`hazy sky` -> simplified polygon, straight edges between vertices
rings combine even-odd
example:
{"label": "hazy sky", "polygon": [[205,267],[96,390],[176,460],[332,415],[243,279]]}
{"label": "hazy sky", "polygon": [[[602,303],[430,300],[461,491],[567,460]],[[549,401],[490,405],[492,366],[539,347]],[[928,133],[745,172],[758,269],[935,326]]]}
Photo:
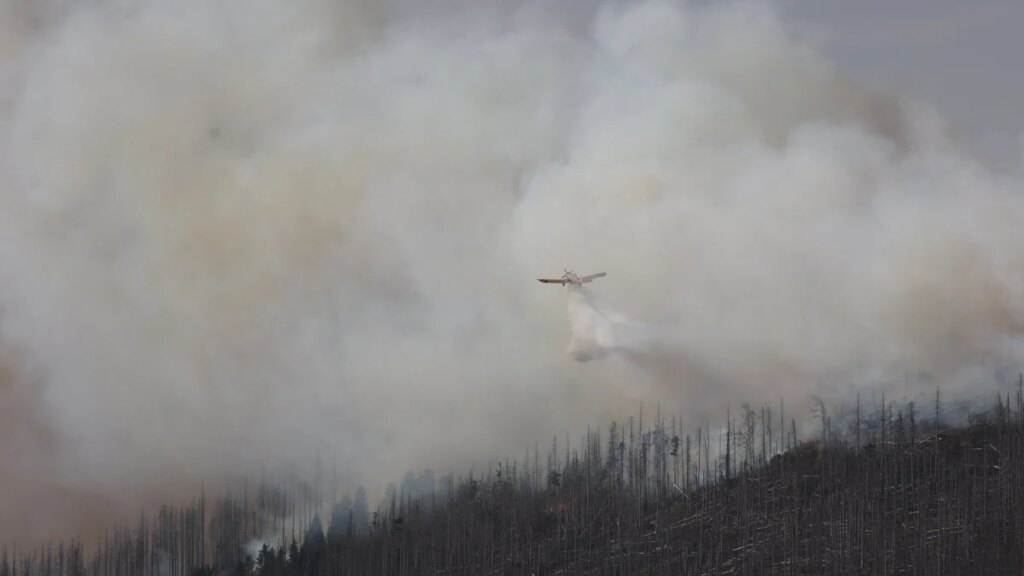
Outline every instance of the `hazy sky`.
{"label": "hazy sky", "polygon": [[1024,3],[1017,0],[857,0],[781,0],[780,5],[787,22],[837,61],[843,69],[865,84],[887,94],[902,94],[931,103],[950,121],[951,129],[987,158],[1003,168],[1020,168],[1024,154],[1024,53],[1024,35],[1020,32],[1024,17]]}

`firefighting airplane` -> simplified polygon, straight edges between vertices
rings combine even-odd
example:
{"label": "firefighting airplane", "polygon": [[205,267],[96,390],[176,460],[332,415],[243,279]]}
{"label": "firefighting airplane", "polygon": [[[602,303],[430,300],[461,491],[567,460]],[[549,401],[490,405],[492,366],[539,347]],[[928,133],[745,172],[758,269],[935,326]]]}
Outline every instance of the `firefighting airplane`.
{"label": "firefighting airplane", "polygon": [[606,276],[606,272],[601,272],[581,277],[576,274],[572,271],[566,269],[564,270],[565,274],[559,279],[550,279],[542,278],[537,280],[543,283],[554,283],[564,285],[582,286],[582,284],[592,282],[594,279]]}

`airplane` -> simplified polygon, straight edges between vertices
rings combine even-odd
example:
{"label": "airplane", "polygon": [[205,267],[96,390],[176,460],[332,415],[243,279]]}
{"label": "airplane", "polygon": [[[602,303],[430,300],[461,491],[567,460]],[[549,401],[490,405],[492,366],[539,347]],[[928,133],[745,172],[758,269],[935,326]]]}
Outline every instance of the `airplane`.
{"label": "airplane", "polygon": [[554,283],[564,285],[582,286],[582,284],[592,282],[594,279],[606,276],[606,272],[601,272],[581,277],[569,270],[565,269],[565,273],[560,279],[550,279],[542,278],[537,280],[543,283]]}

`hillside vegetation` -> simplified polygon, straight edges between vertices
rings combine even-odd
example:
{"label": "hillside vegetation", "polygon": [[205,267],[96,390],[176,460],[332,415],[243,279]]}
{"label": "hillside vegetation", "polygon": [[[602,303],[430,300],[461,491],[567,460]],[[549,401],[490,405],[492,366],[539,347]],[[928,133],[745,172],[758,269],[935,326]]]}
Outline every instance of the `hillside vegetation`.
{"label": "hillside vegetation", "polygon": [[336,503],[323,524],[314,505],[293,491],[263,486],[249,494],[198,500],[181,508],[164,507],[154,518],[141,518],[137,526],[117,528],[93,550],[72,542],[28,550],[5,550],[0,558],[0,576],[57,575],[123,576],[232,574],[287,575],[360,574],[1012,574],[1024,573],[1024,408],[1019,390],[1015,399],[1000,396],[991,412],[973,416],[967,427],[938,427],[938,397],[932,419],[922,419],[912,407],[882,403],[866,417],[858,405],[855,417],[840,432],[821,407],[821,436],[813,441],[797,441],[794,422],[764,406],[756,411],[746,408],[720,428],[683,436],[677,422],[640,417],[587,435],[576,448],[553,441],[545,456],[535,449],[522,460],[500,462],[483,472],[434,482],[432,474],[408,477],[373,509],[367,507],[363,493]]}

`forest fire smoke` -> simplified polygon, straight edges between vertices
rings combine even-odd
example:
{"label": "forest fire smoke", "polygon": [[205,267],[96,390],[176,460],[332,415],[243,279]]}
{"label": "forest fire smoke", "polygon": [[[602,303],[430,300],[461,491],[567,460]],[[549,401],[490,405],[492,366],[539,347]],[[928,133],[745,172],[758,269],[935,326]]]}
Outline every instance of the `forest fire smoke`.
{"label": "forest fire smoke", "polygon": [[591,294],[587,288],[569,286],[567,290],[567,308],[570,330],[570,340],[567,351],[568,356],[575,360],[583,362],[603,358],[615,352],[634,352],[648,350],[656,344],[653,328],[637,324],[618,314],[601,310],[595,303]]}
{"label": "forest fire smoke", "polygon": [[619,347],[615,322],[596,309],[589,300],[584,288],[571,287],[567,288],[568,313],[571,335],[571,339],[566,353],[575,360],[584,361],[600,358]]}
{"label": "forest fire smoke", "polygon": [[[1020,181],[988,169],[960,150],[927,107],[877,96],[848,82],[830,61],[788,33],[769,7],[748,2],[690,6],[661,1],[595,6],[580,2],[446,3],[426,11],[415,1],[52,2],[0,2],[0,352],[6,374],[0,382],[0,485],[7,501],[27,504],[0,509],[0,541],[80,529],[96,515],[57,523],[69,500],[133,512],[148,496],[326,456],[338,459],[345,485],[398,477],[406,468],[459,466],[477,458],[513,453],[545,437],[631,412],[639,399],[684,407],[683,419],[733,402],[845,397],[868,387],[906,394],[940,385],[950,398],[1017,368],[1024,317],[1024,209]],[[532,279],[567,265],[610,272],[593,293],[569,290],[569,335],[562,301]]]}

